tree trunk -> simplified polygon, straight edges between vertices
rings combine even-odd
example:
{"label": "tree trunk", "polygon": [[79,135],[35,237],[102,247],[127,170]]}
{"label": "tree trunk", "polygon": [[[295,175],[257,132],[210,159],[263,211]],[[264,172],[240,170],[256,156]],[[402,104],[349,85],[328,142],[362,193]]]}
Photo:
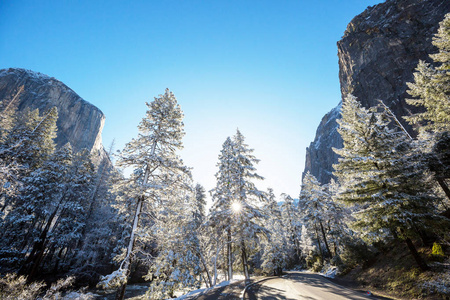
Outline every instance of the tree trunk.
{"label": "tree trunk", "polygon": [[314,227],[317,241],[319,249],[321,260],[321,264],[325,263],[324,262],[324,258],[322,249],[319,236],[316,224],[314,224]]}
{"label": "tree trunk", "polygon": [[124,296],[127,284],[126,283],[122,285],[118,288],[118,289],[116,293],[115,300],[123,300],[124,298]]}
{"label": "tree trunk", "polygon": [[245,279],[247,282],[250,278],[249,275],[248,266],[247,257],[245,247],[245,243],[243,239],[241,242],[241,254],[242,258],[243,268]]}
{"label": "tree trunk", "polygon": [[[208,288],[212,286],[212,281],[211,276],[209,272],[208,267],[202,254],[202,253],[199,252],[198,254],[201,260],[201,262],[203,266],[207,276],[205,279],[203,275],[202,274],[202,279],[203,277],[205,283],[207,287]],[[216,257],[217,259],[217,256]]]}
{"label": "tree trunk", "polygon": [[416,249],[413,243],[409,237],[408,236],[405,240],[410,252],[414,258],[419,267],[422,271],[427,271],[429,268],[424,260],[420,255]]}
{"label": "tree trunk", "polygon": [[443,178],[436,177],[436,179],[444,192],[445,192],[446,196],[450,199],[450,190],[445,181]]}
{"label": "tree trunk", "polygon": [[331,253],[326,237],[325,231],[323,225],[321,221],[319,221],[319,223],[321,230],[325,245],[328,253],[328,257],[332,258],[331,257]]}
{"label": "tree trunk", "polygon": [[133,250],[134,246],[135,238],[135,234],[137,229],[141,211],[142,209],[142,204],[144,199],[142,195],[138,201],[134,218],[132,230],[128,247],[127,248],[127,254],[125,258],[120,267],[125,275],[125,281],[119,287],[116,293],[115,300],[123,300],[125,291],[127,284],[127,276],[129,275],[131,262],[131,254]]}
{"label": "tree trunk", "polygon": [[31,280],[37,272],[39,265],[42,260],[44,254],[47,237],[53,222],[65,197],[65,192],[64,192],[58,204],[50,216],[45,226],[40,235],[38,241],[34,242],[33,248],[30,254],[21,268],[19,273],[28,275],[28,278]]}
{"label": "tree trunk", "polygon": [[61,247],[56,257],[56,261],[53,269],[53,274],[56,274],[58,271],[60,262],[62,258],[62,254],[64,249],[64,247]]}
{"label": "tree trunk", "polygon": [[231,231],[230,227],[227,231],[227,268],[228,280],[232,280],[233,279],[232,260],[232,250],[231,235]]}

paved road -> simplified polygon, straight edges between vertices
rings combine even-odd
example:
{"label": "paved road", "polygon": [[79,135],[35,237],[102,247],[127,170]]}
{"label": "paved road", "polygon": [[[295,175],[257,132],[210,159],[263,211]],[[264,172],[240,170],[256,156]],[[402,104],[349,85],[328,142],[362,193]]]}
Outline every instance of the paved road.
{"label": "paved road", "polygon": [[314,300],[336,300],[353,299],[357,300],[361,299],[384,299],[366,295],[362,292],[355,291],[336,284],[319,275],[302,272],[297,272],[293,271],[282,277],[271,278],[261,281],[247,289],[245,296],[245,299],[252,300],[279,300],[283,299],[288,300],[297,300],[301,299]]}

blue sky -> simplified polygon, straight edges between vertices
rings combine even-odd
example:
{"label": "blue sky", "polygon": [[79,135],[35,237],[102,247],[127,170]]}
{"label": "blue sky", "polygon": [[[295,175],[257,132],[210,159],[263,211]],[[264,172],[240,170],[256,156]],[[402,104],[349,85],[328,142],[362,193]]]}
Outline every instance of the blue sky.
{"label": "blue sky", "polygon": [[194,180],[204,185],[207,190],[213,188],[218,154],[227,136],[234,135],[237,127],[243,133],[249,146],[255,149],[254,153],[261,161],[258,167],[259,174],[266,178],[260,188],[273,187],[277,195],[287,193],[294,197],[298,196],[305,157],[305,149],[314,138],[316,129],[322,117],[340,101],[337,48],[336,43],[341,37],[348,23],[368,6],[383,2],[366,0],[280,1],[211,0],[205,1],[178,0],[140,1],[44,1],[2,0],[0,4],[0,68],[18,67],[40,72],[59,79],[88,101],[102,110],[107,117],[103,133],[103,143],[107,148],[114,138],[118,150],[137,135],[137,126],[147,110],[144,103],[163,93],[166,87],[174,92],[185,114],[185,148],[180,154],[188,166],[193,167]]}

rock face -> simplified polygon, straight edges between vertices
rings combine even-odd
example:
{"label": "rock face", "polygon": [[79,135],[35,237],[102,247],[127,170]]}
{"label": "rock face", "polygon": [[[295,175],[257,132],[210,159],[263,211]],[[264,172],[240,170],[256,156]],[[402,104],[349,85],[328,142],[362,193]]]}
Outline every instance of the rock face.
{"label": "rock face", "polygon": [[322,183],[328,183],[332,177],[332,164],[337,163],[338,156],[332,149],[332,147],[338,148],[342,148],[342,140],[336,130],[338,126],[336,120],[339,118],[341,105],[339,104],[323,117],[317,129],[315,139],[306,150],[305,170],[302,177],[309,171]]}
{"label": "rock face", "polygon": [[[450,10],[450,0],[389,0],[385,2],[368,8],[349,23],[342,39],[338,42],[339,72],[342,100],[351,92],[366,107],[375,106],[381,99],[394,112],[410,133],[413,129],[400,117],[408,114],[416,108],[406,105],[405,100],[408,96],[406,83],[413,81],[413,73],[419,60],[429,61],[428,54],[434,53],[438,50],[431,44],[432,38],[437,31],[439,23]],[[339,105],[324,117],[317,130],[315,139],[307,149],[304,175],[309,170],[321,183],[327,183],[332,177],[332,164],[337,163],[337,157],[331,149],[333,147],[342,148],[342,141],[336,130],[336,118],[339,117]]]}
{"label": "rock face", "polygon": [[0,70],[0,100],[14,93],[20,86],[24,85],[24,90],[20,97],[18,104],[18,111],[22,110],[28,107],[32,109],[38,108],[41,114],[53,107],[56,106],[58,110],[57,130],[57,137],[55,141],[58,147],[64,146],[69,141],[75,151],[79,151],[83,149],[88,149],[93,156],[95,162],[99,163],[105,156],[105,152],[102,145],[101,134],[105,119],[104,114],[96,107],[84,100],[63,83],[53,78],[46,75],[28,70],[11,68]]}

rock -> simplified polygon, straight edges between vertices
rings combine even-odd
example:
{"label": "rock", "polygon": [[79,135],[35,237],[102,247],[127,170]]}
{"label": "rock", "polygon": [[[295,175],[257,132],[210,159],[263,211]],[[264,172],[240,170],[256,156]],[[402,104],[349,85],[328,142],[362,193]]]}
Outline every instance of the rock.
{"label": "rock", "polygon": [[[10,68],[0,70],[0,100],[14,93],[20,86],[24,85],[24,90],[20,97],[18,104],[18,111],[23,110],[28,107],[32,109],[38,108],[41,114],[53,107],[56,106],[58,110],[58,118],[57,125],[58,129],[55,141],[58,147],[64,146],[69,141],[75,151],[79,151],[83,149],[88,149],[91,153],[96,164],[100,163],[106,156],[102,143],[101,134],[105,119],[104,114],[96,107],[84,100],[71,89],[63,83],[52,77],[36,72],[23,69]],[[107,158],[109,166],[111,164]]]}
{"label": "rock", "polygon": [[341,105],[338,105],[323,117],[317,129],[315,139],[306,150],[305,170],[302,177],[305,175],[308,170],[322,183],[328,183],[332,177],[332,169],[327,167],[337,162],[338,155],[332,150],[332,147],[338,148],[342,148],[342,140],[336,130],[338,126],[336,121],[340,115],[340,109]]}
{"label": "rock", "polygon": [[[413,73],[419,60],[430,61],[428,55],[438,50],[431,44],[433,35],[438,31],[439,23],[450,10],[450,0],[389,0],[385,2],[368,8],[349,23],[342,39],[338,42],[339,74],[342,100],[351,92],[366,107],[375,106],[381,99],[393,111],[409,132],[413,133],[412,128],[400,117],[416,111],[417,108],[408,106],[405,101],[408,96],[406,83],[413,81]],[[307,149],[304,175],[309,170],[321,183],[328,183],[332,176],[332,164],[337,163],[337,157],[331,149],[342,147],[342,141],[334,126],[339,111],[339,105],[324,117],[317,130],[315,139]]]}

